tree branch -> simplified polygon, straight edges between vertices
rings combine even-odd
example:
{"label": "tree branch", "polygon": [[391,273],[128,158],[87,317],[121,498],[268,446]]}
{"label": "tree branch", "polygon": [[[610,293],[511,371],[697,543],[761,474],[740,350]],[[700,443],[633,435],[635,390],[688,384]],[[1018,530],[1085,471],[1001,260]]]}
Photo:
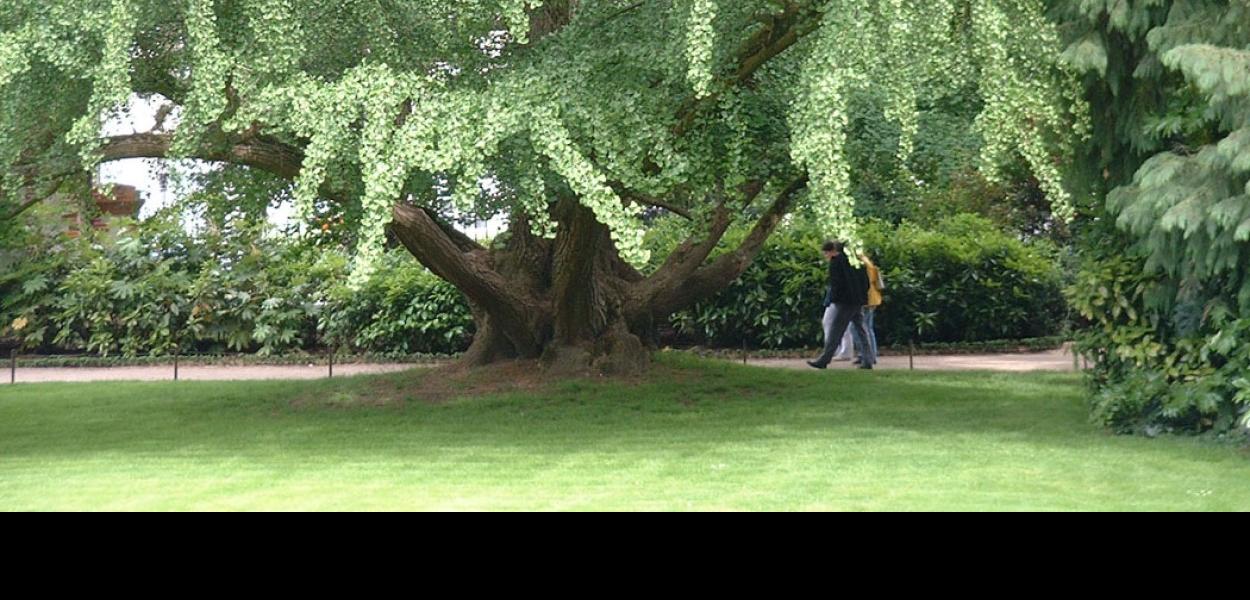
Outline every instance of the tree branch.
{"label": "tree branch", "polygon": [[689,210],[675,205],[669,202],[642,194],[629,189],[622,183],[612,182],[608,184],[617,194],[622,199],[627,201],[665,210],[681,217],[689,221],[693,221],[693,217]]}
{"label": "tree branch", "polygon": [[[706,235],[701,241],[693,235],[676,248],[657,271],[640,284],[640,291],[636,293],[641,305],[650,305],[667,290],[679,287],[701,267],[723,238],[735,219],[724,198],[722,198],[715,209]],[[741,189],[746,198],[744,204],[749,205],[764,190],[761,182],[750,182]]]}
{"label": "tree branch", "polygon": [[790,210],[800,193],[808,185],[808,176],[802,176],[791,183],[777,198],[770,207],[759,219],[749,235],[742,241],[736,249],[717,258],[711,263],[697,268],[677,281],[669,281],[667,286],[657,286],[651,290],[650,297],[643,297],[647,302],[643,309],[650,310],[654,318],[663,319],[677,311],[703,300],[719,292],[745,272],[784,217]]}
{"label": "tree branch", "polygon": [[460,251],[465,253],[484,252],[490,251],[464,233],[445,221],[430,209],[422,207],[419,209],[427,213],[426,214]]}
{"label": "tree branch", "polygon": [[393,220],[389,228],[405,247],[425,266],[440,277],[456,286],[472,302],[496,316],[495,324],[523,357],[535,357],[541,347],[541,341],[533,337],[542,329],[531,325],[550,318],[545,305],[521,293],[516,286],[492,267],[490,253],[480,248],[465,252],[460,241],[454,238],[424,209],[398,202],[393,210]]}
{"label": "tree branch", "polygon": [[[0,221],[9,221],[18,217],[34,206],[40,203],[40,202],[47,197],[36,194],[30,194],[23,200],[22,200],[14,210],[0,218]],[[3,197],[3,192],[0,190],[0,197]]]}
{"label": "tree branch", "polygon": [[[766,25],[740,47],[737,60],[738,66],[730,83],[726,84],[726,88],[748,85],[756,73],[771,60],[795,45],[804,36],[816,29],[824,14],[811,7],[802,6],[796,2],[786,0],[784,12],[762,18]],[[715,105],[723,94],[723,90],[698,98],[689,98],[678,112],[679,121],[673,131],[678,136],[684,135],[692,126],[702,108]]]}
{"label": "tree branch", "polygon": [[[285,179],[293,180],[298,177],[304,158],[302,149],[267,137],[257,136],[246,138],[234,135],[221,149],[208,151],[194,157],[201,160],[243,165],[267,171]],[[137,158],[168,158],[174,142],[174,135],[166,133],[141,133],[107,138],[101,149],[102,160],[106,162]]]}
{"label": "tree branch", "polygon": [[612,21],[640,8],[646,4],[648,0],[642,0],[640,1],[614,12],[594,25],[593,28],[597,29],[603,27]]}
{"label": "tree branch", "polygon": [[569,25],[573,19],[573,14],[578,7],[579,0],[548,0],[530,13],[530,28],[526,47],[533,47],[544,38],[557,33]]}

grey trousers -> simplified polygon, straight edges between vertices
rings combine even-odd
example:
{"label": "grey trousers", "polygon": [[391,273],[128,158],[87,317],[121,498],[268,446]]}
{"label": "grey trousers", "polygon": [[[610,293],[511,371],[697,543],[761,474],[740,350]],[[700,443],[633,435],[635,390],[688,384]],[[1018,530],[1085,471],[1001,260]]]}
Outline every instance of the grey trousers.
{"label": "grey trousers", "polygon": [[[814,362],[819,366],[828,366],[836,354],[839,345],[848,327],[855,326],[854,334],[863,340],[869,340],[868,333],[865,327],[863,307],[854,305],[831,305],[826,310],[824,321],[825,327],[825,346],[823,355]],[[865,365],[875,365],[878,360],[870,344],[866,344],[862,357]]]}

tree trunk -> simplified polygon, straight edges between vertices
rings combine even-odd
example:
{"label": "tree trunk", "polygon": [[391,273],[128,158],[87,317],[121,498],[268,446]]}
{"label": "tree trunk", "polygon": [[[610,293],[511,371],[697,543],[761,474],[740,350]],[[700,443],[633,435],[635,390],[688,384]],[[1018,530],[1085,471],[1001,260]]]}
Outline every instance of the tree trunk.
{"label": "tree trunk", "polygon": [[[684,243],[655,274],[645,277],[621,258],[608,229],[574,198],[562,199],[551,211],[558,228],[554,241],[534,237],[524,216],[515,216],[505,242],[495,249],[486,249],[419,207],[397,205],[391,231],[428,269],[458,287],[470,301],[478,332],[463,360],[467,366],[479,367],[502,361],[522,359],[537,360],[553,375],[634,375],[646,370],[656,343],[656,326],[678,311],[716,295],[736,279],[748,267],[806,182],[803,178],[792,184],[760,215],[753,231],[738,247],[714,260],[707,260],[732,222],[730,211],[722,205],[704,235]],[[748,204],[759,192],[758,187],[749,194]]]}
{"label": "tree trunk", "polygon": [[556,374],[571,374],[587,370],[608,375],[635,374],[644,371],[649,361],[649,355],[643,341],[652,337],[648,331],[632,331],[624,318],[630,284],[622,275],[621,260],[607,228],[598,222],[592,212],[572,199],[566,199],[555,208],[559,226],[552,256],[552,278],[550,291],[554,320],[552,341],[544,351],[543,363]]}

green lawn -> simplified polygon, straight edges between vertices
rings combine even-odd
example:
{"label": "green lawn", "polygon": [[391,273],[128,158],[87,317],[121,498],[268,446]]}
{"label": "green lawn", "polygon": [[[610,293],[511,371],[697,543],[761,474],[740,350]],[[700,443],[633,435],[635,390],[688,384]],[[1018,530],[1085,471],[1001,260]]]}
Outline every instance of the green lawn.
{"label": "green lawn", "polygon": [[1250,455],[1237,448],[1196,439],[1144,439],[1109,436],[1087,422],[1080,383],[1076,376],[768,371],[667,355],[649,381],[628,383],[573,381],[470,398],[456,396],[464,381],[445,383],[437,404],[424,400],[427,374],[304,383],[59,384],[0,387],[0,510],[595,510],[1250,510]]}

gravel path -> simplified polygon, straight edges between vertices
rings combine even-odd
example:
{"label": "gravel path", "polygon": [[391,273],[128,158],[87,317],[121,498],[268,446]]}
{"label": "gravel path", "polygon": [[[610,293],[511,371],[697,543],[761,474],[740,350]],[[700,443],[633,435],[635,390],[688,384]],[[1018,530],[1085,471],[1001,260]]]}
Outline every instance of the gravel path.
{"label": "gravel path", "polygon": [[[951,355],[917,356],[915,360],[915,368],[919,370],[940,371],[986,371],[1009,372],[1037,372],[1041,371],[1074,372],[1073,354],[1066,350],[1056,350],[1048,352],[982,355]],[[810,370],[804,359],[755,359],[747,361],[750,365],[774,368],[799,369]],[[908,356],[890,356],[881,358],[878,368],[889,370],[904,370],[910,368]],[[853,367],[848,363],[835,363],[831,364],[830,369],[848,369]]]}
{"label": "gravel path", "polygon": [[[17,383],[135,381],[173,381],[174,371],[171,366],[158,366],[95,368],[18,368],[17,373]],[[180,366],[178,379],[189,381],[299,380],[323,379],[329,374],[327,364],[307,366]],[[380,364],[362,365],[335,365],[335,377],[347,377],[361,375],[397,372],[419,367],[411,364]],[[10,380],[7,367],[1,376],[5,385]]]}
{"label": "gravel path", "polygon": [[[1074,368],[1072,356],[1066,349],[1049,352],[1010,354],[917,356],[915,366],[916,370],[953,371],[1035,372],[1040,371],[1072,372]],[[94,368],[18,368],[17,383],[135,381],[172,381],[174,368],[170,366]],[[308,380],[327,378],[328,366],[321,364],[305,366],[181,366],[178,379],[188,381]],[[397,372],[417,368],[426,368],[430,365],[394,364],[350,364],[335,366],[335,377],[343,377]],[[750,359],[747,364],[763,367],[802,370],[810,369],[803,359]],[[879,368],[889,370],[909,370],[908,356],[882,357]],[[830,369],[851,369],[849,363],[834,363]],[[0,381],[8,384],[7,368],[0,376]]]}

